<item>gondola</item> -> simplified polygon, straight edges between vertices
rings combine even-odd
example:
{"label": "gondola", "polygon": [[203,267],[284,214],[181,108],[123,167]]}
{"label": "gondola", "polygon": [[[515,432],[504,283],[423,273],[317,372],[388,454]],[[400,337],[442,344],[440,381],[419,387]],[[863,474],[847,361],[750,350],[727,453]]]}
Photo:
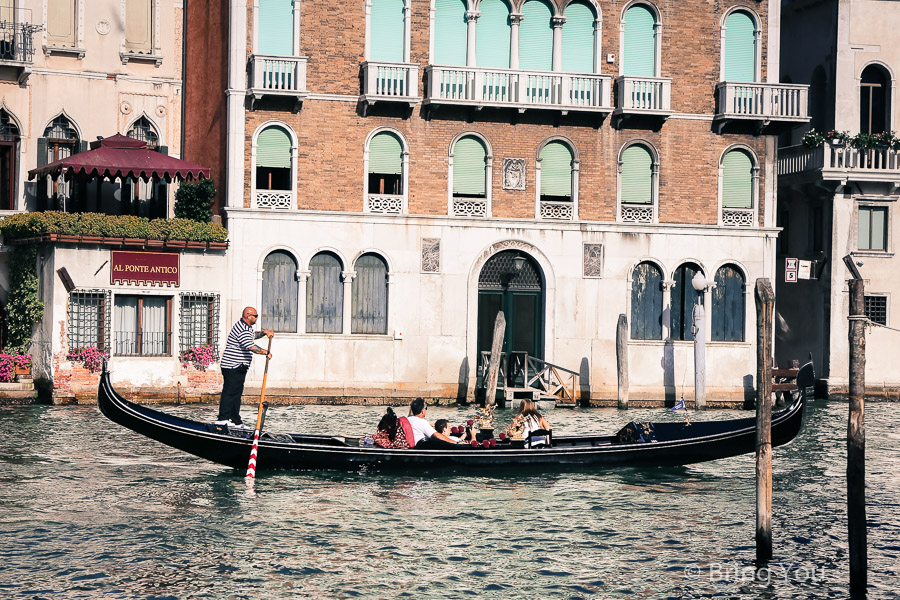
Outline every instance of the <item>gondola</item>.
{"label": "gondola", "polygon": [[[468,469],[474,467],[524,467],[544,470],[563,467],[674,466],[726,458],[753,452],[755,448],[755,417],[719,421],[654,423],[655,441],[625,442],[620,435],[583,435],[553,436],[551,445],[539,448],[525,448],[512,442],[498,444],[496,448],[424,449],[387,449],[360,446],[358,437],[331,435],[262,433],[259,444],[257,470],[283,469],[402,470],[454,467]],[[246,469],[254,431],[238,430],[170,415],[126,400],[113,389],[109,372],[104,366],[98,389],[98,406],[105,416],[128,429],[172,447],[211,461],[237,469]],[[773,414],[771,429],[773,447],[786,444],[796,437],[801,430],[805,405],[811,394],[814,377],[812,363],[801,367],[797,380],[799,391],[789,407]]]}

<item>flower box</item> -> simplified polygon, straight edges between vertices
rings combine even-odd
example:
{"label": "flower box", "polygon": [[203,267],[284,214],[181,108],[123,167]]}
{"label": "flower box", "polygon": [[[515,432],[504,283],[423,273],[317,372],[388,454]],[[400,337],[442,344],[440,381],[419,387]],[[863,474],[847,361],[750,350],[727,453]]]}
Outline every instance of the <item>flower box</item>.
{"label": "flower box", "polygon": [[166,240],[165,243],[165,247],[170,248],[184,248],[187,242],[183,240]]}
{"label": "flower box", "polygon": [[208,242],[208,245],[209,249],[219,249],[223,250],[227,249],[227,242]]}
{"label": "flower box", "polygon": [[17,379],[30,379],[31,375],[31,365],[25,366],[21,366],[15,365],[15,374]]}
{"label": "flower box", "polygon": [[146,240],[135,238],[123,238],[123,245],[130,246],[143,246]]}
{"label": "flower box", "polygon": [[144,241],[146,246],[152,248],[162,248],[166,243],[162,240],[158,240],[148,239]]}
{"label": "flower box", "polygon": [[207,247],[207,242],[187,241],[187,248],[198,249],[206,249]]}

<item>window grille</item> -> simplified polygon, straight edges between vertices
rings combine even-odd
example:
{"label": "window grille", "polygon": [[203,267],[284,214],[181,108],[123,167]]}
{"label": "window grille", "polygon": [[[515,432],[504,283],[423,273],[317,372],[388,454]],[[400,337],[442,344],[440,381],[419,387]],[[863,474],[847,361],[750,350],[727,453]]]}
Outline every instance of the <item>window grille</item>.
{"label": "window grille", "polygon": [[866,295],[864,301],[865,316],[872,322],[882,325],[887,325],[887,296],[872,296]]}
{"label": "window grille", "polygon": [[179,349],[182,353],[192,347],[212,346],[214,356],[218,356],[219,315],[220,298],[218,294],[187,292],[180,295],[180,332]]}
{"label": "window grille", "polygon": [[102,351],[108,351],[108,345],[110,325],[109,292],[102,290],[86,290],[71,292],[69,299],[69,350],[85,347],[96,347]]}
{"label": "window grille", "polygon": [[143,116],[134,122],[131,129],[126,133],[127,137],[146,142],[149,148],[154,149],[159,146],[159,137],[150,121]]}

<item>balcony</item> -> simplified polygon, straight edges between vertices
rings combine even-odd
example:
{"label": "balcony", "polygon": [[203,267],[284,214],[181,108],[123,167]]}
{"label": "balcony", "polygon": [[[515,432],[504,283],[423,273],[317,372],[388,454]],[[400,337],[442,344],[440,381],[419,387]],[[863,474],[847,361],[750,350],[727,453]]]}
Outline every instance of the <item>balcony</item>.
{"label": "balcony", "polygon": [[475,197],[460,197],[454,196],[452,203],[452,215],[460,217],[473,217],[482,218],[487,216],[487,199]]}
{"label": "balcony", "polygon": [[539,205],[539,213],[541,219],[550,220],[565,220],[569,221],[574,220],[575,216],[574,207],[574,203],[570,201],[552,201],[540,200]]}
{"label": "balcony", "polygon": [[808,106],[808,85],[719,82],[717,86],[717,107],[715,119],[720,122],[744,120],[757,121],[767,126],[770,122],[804,123],[809,121]]}
{"label": "balcony", "polygon": [[366,61],[362,63],[363,91],[361,98],[366,105],[372,105],[379,101],[405,103],[412,107],[422,100],[418,96],[419,65],[412,63],[391,63]]}
{"label": "balcony", "polygon": [[292,191],[288,190],[256,190],[254,196],[255,203],[253,207],[258,208],[280,210],[289,210],[294,208],[294,195]]}
{"label": "balcony", "polygon": [[430,65],[426,67],[427,89],[425,104],[442,105],[466,105],[478,108],[489,107],[514,108],[521,112],[531,109],[544,110],[555,110],[564,115],[571,111],[603,113],[610,113],[612,108],[609,103],[611,78],[603,75],[461,67],[449,67]]}
{"label": "balcony", "polygon": [[5,16],[10,12],[14,12],[16,18],[12,20],[0,19],[0,67],[11,67],[17,70],[18,82],[22,84],[31,72],[34,52],[34,32],[39,31],[42,27],[33,25],[23,18],[31,14],[21,9],[12,9],[5,7],[0,7],[0,13]]}
{"label": "balcony", "polygon": [[815,148],[799,145],[780,149],[778,157],[778,176],[788,183],[806,180],[817,181],[836,181],[843,185],[851,181],[860,182],[888,183],[900,189],[900,151],[887,148],[878,148],[862,149],[825,144]]}
{"label": "balcony", "polygon": [[368,194],[366,201],[365,212],[377,214],[390,214],[399,215],[405,213],[405,199],[403,195]]}
{"label": "balcony", "polygon": [[309,93],[306,87],[306,71],[307,57],[258,55],[253,55],[250,60],[249,79],[250,83],[248,93],[251,97],[251,111],[256,102],[265,96],[278,96],[292,98],[296,100],[295,111],[298,110],[303,101]]}
{"label": "balcony", "polygon": [[656,78],[621,76],[616,78],[616,86],[617,90],[615,115],[623,116],[647,116],[660,117],[664,120],[673,113],[671,109],[671,78]]}

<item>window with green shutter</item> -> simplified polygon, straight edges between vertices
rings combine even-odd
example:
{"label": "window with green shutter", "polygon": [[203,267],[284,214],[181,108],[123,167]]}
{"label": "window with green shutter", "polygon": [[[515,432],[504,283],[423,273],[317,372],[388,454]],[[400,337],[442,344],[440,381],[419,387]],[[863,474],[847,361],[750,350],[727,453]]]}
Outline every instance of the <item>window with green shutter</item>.
{"label": "window with green shutter", "polygon": [[756,24],[754,19],[747,13],[743,11],[735,11],[726,18],[725,29],[725,54],[724,75],[725,81],[734,82],[754,82],[756,78]]}
{"label": "window with green shutter", "polygon": [[648,149],[641,145],[635,144],[626,148],[622,154],[622,161],[620,177],[621,193],[621,204],[652,204],[653,199],[652,195],[653,159]]}
{"label": "window with green shutter", "polygon": [[293,0],[259,0],[257,35],[257,53],[263,55],[289,56],[293,55]]}
{"label": "window with green shutter", "polygon": [[481,140],[472,136],[460,138],[455,144],[453,150],[453,194],[459,196],[486,197],[486,150]]}
{"label": "window with green shutter", "polygon": [[397,63],[404,62],[403,48],[405,39],[404,30],[404,0],[373,0],[370,19],[370,60],[378,62],[390,62]]}
{"label": "window with green shutter", "polygon": [[752,208],[752,171],[753,165],[751,157],[743,150],[731,150],[723,157],[722,172],[722,208],[729,208],[748,209]]}
{"label": "window with green shutter", "polygon": [[466,5],[463,0],[435,0],[434,41],[434,49],[433,64],[451,66],[466,66],[467,45]]}
{"label": "window with green shutter", "polygon": [[623,72],[624,76],[643,77],[657,77],[656,60],[656,16],[649,7],[639,4],[633,6],[626,11],[625,17],[623,59]]}
{"label": "window with green shutter", "polygon": [[402,145],[399,139],[393,134],[389,132],[382,132],[375,135],[369,142],[368,169],[368,193],[396,195],[402,194]]}
{"label": "window with green shutter", "polygon": [[522,11],[523,17],[520,25],[519,40],[519,65],[522,70],[552,70],[552,58],[553,36],[551,24],[552,11],[550,6],[542,0],[529,0],[524,4]]}
{"label": "window with green shutter", "polygon": [[510,32],[509,19],[510,9],[504,0],[482,0],[479,9],[481,14],[477,21],[476,63],[478,67],[506,69],[510,67]]}
{"label": "window with green shutter", "polygon": [[565,12],[566,21],[562,28],[562,68],[564,72],[581,73],[594,73],[594,28],[595,16],[592,10],[586,3],[576,2],[566,7]]}
{"label": "window with green shutter", "polygon": [[571,150],[564,142],[552,141],[544,146],[541,152],[541,163],[540,167],[541,187],[541,200],[571,200],[572,194],[572,169],[573,155]]}
{"label": "window with green shutter", "polygon": [[291,190],[290,174],[292,157],[291,140],[289,135],[282,127],[272,126],[263,130],[257,137],[256,164],[256,189],[263,190]]}

